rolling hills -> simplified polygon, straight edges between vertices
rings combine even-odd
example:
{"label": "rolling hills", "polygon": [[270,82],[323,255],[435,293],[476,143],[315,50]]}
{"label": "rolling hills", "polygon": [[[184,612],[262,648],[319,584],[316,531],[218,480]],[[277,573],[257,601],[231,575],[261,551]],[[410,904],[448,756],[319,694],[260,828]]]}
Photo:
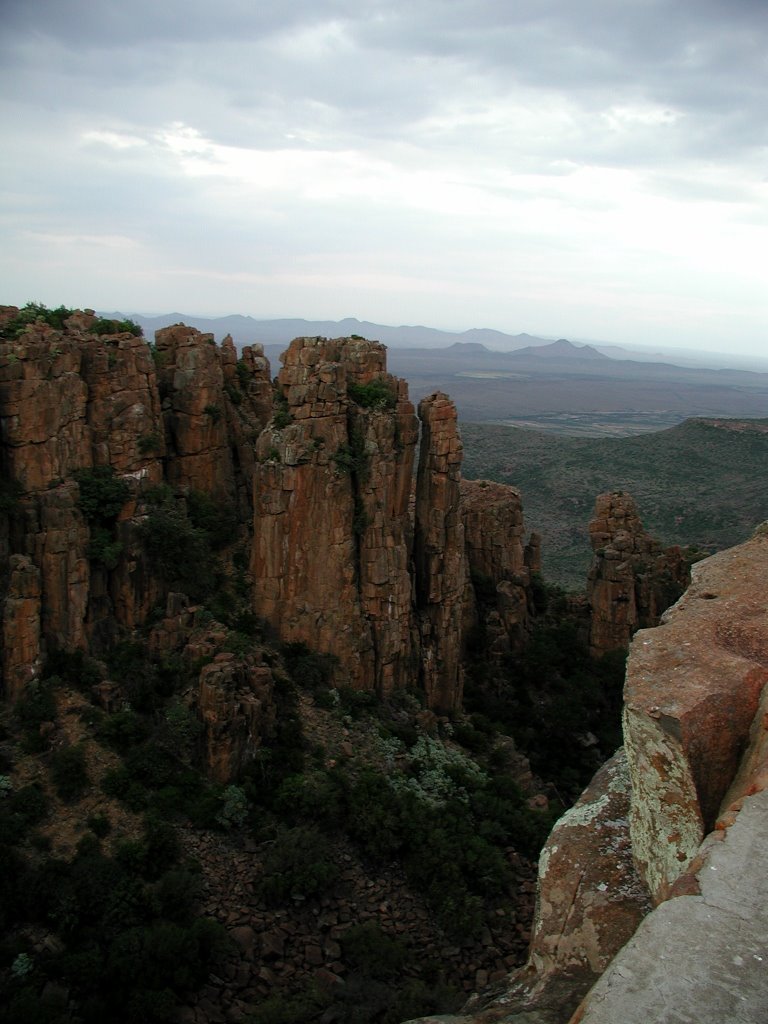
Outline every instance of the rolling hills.
{"label": "rolling hills", "polygon": [[491,423],[462,423],[465,477],[484,478],[512,484],[521,490],[527,527],[541,532],[545,579],[571,589],[582,589],[591,557],[587,528],[597,494],[610,490],[625,490],[635,498],[646,528],[666,544],[693,545],[711,552],[744,541],[768,515],[768,420],[690,419],[669,429],[631,437],[607,438],[566,437]]}

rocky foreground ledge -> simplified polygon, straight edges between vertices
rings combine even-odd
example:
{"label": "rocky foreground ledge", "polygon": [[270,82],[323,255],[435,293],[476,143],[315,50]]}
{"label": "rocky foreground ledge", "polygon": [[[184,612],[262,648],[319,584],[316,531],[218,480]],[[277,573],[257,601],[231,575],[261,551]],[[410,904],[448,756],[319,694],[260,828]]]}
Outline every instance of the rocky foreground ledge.
{"label": "rocky foreground ledge", "polygon": [[527,966],[510,977],[504,991],[473,998],[462,1016],[425,1017],[420,1024],[647,1024],[715,1020],[738,1024],[765,1022],[768,1003],[768,874],[765,870],[768,825],[768,529],[762,526],[749,542],[709,558],[694,568],[692,585],[656,628],[639,631],[632,641],[625,685],[624,748],[601,770],[576,806],[555,826],[540,860],[537,917]]}

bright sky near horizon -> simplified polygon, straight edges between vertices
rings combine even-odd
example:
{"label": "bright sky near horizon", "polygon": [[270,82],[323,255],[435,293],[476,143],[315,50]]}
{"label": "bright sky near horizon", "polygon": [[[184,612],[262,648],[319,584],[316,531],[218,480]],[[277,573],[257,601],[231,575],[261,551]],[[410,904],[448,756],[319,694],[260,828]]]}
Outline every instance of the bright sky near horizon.
{"label": "bright sky near horizon", "polygon": [[424,324],[454,331],[485,326],[508,332],[768,355],[768,7],[763,0],[290,0],[275,5],[258,0],[2,0],[0,47],[0,302],[87,306],[108,310],[338,319],[348,316],[390,324]]}

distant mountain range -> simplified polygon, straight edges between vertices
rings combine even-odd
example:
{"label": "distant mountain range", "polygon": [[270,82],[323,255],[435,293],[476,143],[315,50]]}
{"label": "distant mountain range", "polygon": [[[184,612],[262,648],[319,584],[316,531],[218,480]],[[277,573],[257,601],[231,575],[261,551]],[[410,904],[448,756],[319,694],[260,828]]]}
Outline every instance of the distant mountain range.
{"label": "distant mountain range", "polygon": [[130,318],[142,326],[146,337],[151,339],[155,330],[181,322],[213,335],[219,340],[229,333],[237,346],[259,342],[265,345],[287,345],[294,337],[302,336],[344,337],[356,334],[395,347],[441,348],[456,342],[481,345],[497,350],[510,351],[530,346],[548,345],[552,341],[527,334],[510,335],[491,329],[474,329],[462,332],[449,332],[423,326],[389,326],[348,318],[337,321],[311,321],[303,319],[282,319],[260,320],[248,316],[234,315],[216,318],[208,318],[178,313],[149,317],[134,313],[110,312],[102,315],[118,319]]}
{"label": "distant mountain range", "polygon": [[462,422],[494,421],[570,435],[621,436],[669,427],[690,416],[756,417],[768,415],[768,374],[736,369],[716,369],[700,365],[679,365],[661,360],[655,352],[635,353],[623,348],[535,337],[528,334],[510,335],[486,328],[454,333],[421,326],[391,327],[350,318],[339,321],[310,321],[302,319],[262,320],[236,315],[212,319],[176,313],[155,317],[121,313],[103,314],[118,319],[130,318],[140,324],[149,340],[157,329],[181,322],[213,335],[219,341],[229,333],[237,346],[261,342],[276,374],[280,355],[295,336],[342,337],[356,335],[381,341],[388,346],[388,371],[407,380],[413,401],[441,389],[455,401]]}

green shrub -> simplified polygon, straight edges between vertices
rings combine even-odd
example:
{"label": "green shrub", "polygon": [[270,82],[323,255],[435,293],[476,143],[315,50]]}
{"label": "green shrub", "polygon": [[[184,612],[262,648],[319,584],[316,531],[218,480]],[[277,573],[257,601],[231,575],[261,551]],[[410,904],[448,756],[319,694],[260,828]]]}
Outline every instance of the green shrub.
{"label": "green shrub", "polygon": [[13,340],[23,333],[29,325],[40,322],[44,323],[60,331],[64,329],[65,321],[76,311],[62,305],[52,310],[48,309],[44,304],[29,301],[21,308],[18,314],[5,325],[0,331],[0,338]]}
{"label": "green shrub", "polygon": [[232,544],[237,534],[238,519],[235,506],[215,501],[210,495],[200,491],[191,490],[187,498],[187,513],[193,526],[204,533],[212,549],[217,551]]}
{"label": "green shrub", "polygon": [[215,588],[215,575],[213,558],[209,541],[204,531],[194,526],[181,508],[175,505],[163,505],[152,510],[140,528],[140,535],[144,548],[154,567],[164,579],[166,585],[180,589],[194,599],[200,599],[210,594]]}
{"label": "green shrub", "polygon": [[319,895],[335,882],[340,871],[329,842],[319,830],[311,826],[299,826],[294,828],[279,828],[276,837],[265,854],[263,865],[263,875],[259,883],[259,891],[265,901],[273,905],[295,896],[306,898]]}
{"label": "green shrub", "polygon": [[376,378],[365,384],[360,384],[350,381],[347,386],[347,392],[350,398],[357,404],[365,408],[382,409],[394,409],[397,403],[397,397],[391,383],[382,378]]}
{"label": "green shrub", "polygon": [[373,920],[362,924],[354,925],[345,932],[342,940],[345,959],[353,969],[360,971],[368,976],[382,980],[399,976],[412,955],[404,940],[388,936]]}
{"label": "green shrub", "polygon": [[74,475],[79,487],[78,506],[88,522],[103,525],[115,519],[127,501],[130,493],[127,483],[122,479],[116,476],[111,466],[98,466],[91,469],[78,471]]}
{"label": "green shrub", "polygon": [[112,826],[108,816],[101,812],[88,816],[86,823],[88,827],[95,836],[99,838],[104,838],[110,833]]}
{"label": "green shrub", "polygon": [[145,455],[159,451],[162,447],[163,439],[159,433],[154,432],[139,436],[137,443],[137,448],[140,454]]}
{"label": "green shrub", "polygon": [[338,658],[331,654],[325,654],[312,651],[304,642],[291,642],[282,645],[281,652],[287,670],[296,684],[306,689],[313,690],[329,686],[338,663]]}
{"label": "green shrub", "polygon": [[51,761],[51,777],[60,798],[67,802],[77,802],[84,794],[90,783],[86,765],[85,752],[82,746],[69,746],[55,752]]}
{"label": "green shrub", "polygon": [[131,319],[117,320],[101,317],[100,316],[90,328],[90,332],[97,335],[111,335],[121,333],[128,333],[136,337],[143,337],[143,329]]}
{"label": "green shrub", "polygon": [[79,690],[86,692],[101,681],[102,673],[96,661],[90,657],[79,647],[73,650],[55,649],[50,650],[45,665],[45,676],[50,677],[58,677]]}
{"label": "green shrub", "polygon": [[132,747],[140,743],[146,738],[148,731],[145,721],[133,710],[121,710],[105,717],[98,726],[96,732],[97,738],[112,749],[124,755]]}

